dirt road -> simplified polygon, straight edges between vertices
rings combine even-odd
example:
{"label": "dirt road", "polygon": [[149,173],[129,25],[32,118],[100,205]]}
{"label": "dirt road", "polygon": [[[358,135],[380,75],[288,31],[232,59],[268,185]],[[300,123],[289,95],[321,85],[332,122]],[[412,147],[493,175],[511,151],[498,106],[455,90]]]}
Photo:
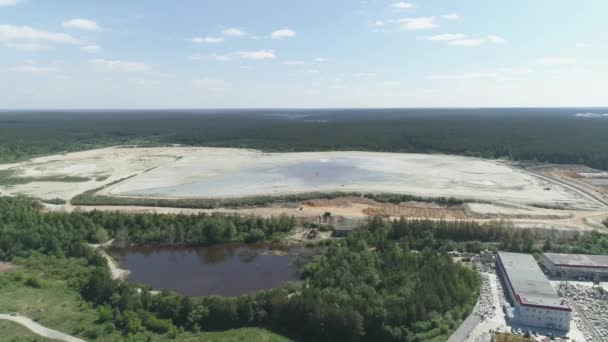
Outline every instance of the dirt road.
{"label": "dirt road", "polygon": [[31,331],[40,336],[56,340],[68,342],[85,342],[84,340],[74,337],[52,329],[47,328],[33,321],[29,318],[21,316],[12,316],[8,314],[0,314],[0,319],[5,320],[11,321],[22,325]]}
{"label": "dirt road", "polygon": [[112,245],[113,241],[114,240],[110,240],[102,244],[89,244],[90,247],[97,249],[106,260],[108,264],[111,274],[112,279],[117,280],[124,280],[129,276],[130,271],[125,269],[120,268],[113,258],[106,253],[102,247]]}
{"label": "dirt road", "polygon": [[[591,200],[602,207],[607,208],[608,206],[608,200],[601,194],[587,186],[578,183],[571,180],[567,180],[563,177],[559,177],[554,175],[533,170],[516,167],[519,170],[525,173],[533,175],[563,187],[574,191],[587,198]],[[510,165],[509,163],[499,162],[495,163],[505,165]]]}
{"label": "dirt road", "polygon": [[[381,210],[385,211],[385,208],[370,204],[353,202],[338,205],[329,201],[327,203],[312,205],[303,204],[294,208],[278,207],[266,207],[237,209],[231,208],[203,209],[194,209],[159,207],[120,206],[64,206],[61,211],[114,211],[132,213],[141,213],[176,214],[195,215],[201,213],[218,213],[248,215],[267,217],[284,214],[311,221],[321,216],[326,212],[331,212],[334,217],[342,217],[356,219],[365,219]],[[516,228],[543,228],[563,230],[590,231],[597,229],[607,231],[600,222],[608,216],[608,211],[569,211],[572,217],[550,219],[546,218],[507,218],[507,221],[512,222]],[[418,209],[402,208],[398,211],[387,210],[388,218],[398,218],[402,215],[408,219],[420,219],[454,221],[460,221],[465,220],[485,223],[498,220],[496,219],[475,218],[464,216],[460,211],[441,209]]]}

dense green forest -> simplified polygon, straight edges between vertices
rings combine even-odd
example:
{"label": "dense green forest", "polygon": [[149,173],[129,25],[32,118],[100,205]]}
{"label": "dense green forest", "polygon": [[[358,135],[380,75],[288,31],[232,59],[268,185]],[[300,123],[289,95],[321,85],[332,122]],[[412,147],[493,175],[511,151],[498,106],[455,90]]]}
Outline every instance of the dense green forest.
{"label": "dense green forest", "polygon": [[608,120],[576,117],[575,113],[593,111],[587,108],[573,109],[437,109],[351,110],[260,110],[154,111],[50,112],[0,112],[0,162],[10,162],[35,156],[121,144],[182,144],[200,146],[218,146],[251,148],[273,151],[355,150],[429,153],[436,152],[494,158],[504,157],[516,160],[535,160],[557,163],[579,163],[608,171]]}
{"label": "dense green forest", "polygon": [[38,206],[29,200],[20,198],[0,198],[0,260],[20,260],[41,253],[58,258],[77,258],[86,260],[89,269],[69,282],[89,301],[98,307],[100,325],[110,325],[127,335],[146,331],[176,337],[180,329],[195,332],[201,330],[210,331],[252,326],[268,327],[287,336],[304,340],[387,340],[404,341],[435,338],[440,342],[466,316],[476,299],[478,280],[474,271],[453,263],[449,257],[429,249],[422,254],[410,253],[408,245],[398,244],[391,238],[390,227],[380,219],[342,241],[331,243],[324,254],[307,265],[301,284],[294,284],[249,296],[230,298],[212,297],[190,298],[167,292],[153,296],[147,291],[139,292],[126,284],[112,280],[103,258],[85,244],[114,238],[134,243],[212,243],[227,241],[226,232],[232,231],[234,238],[258,230],[268,236],[289,230],[292,223],[292,218],[263,219],[230,215],[127,215],[116,213],[41,213]]}
{"label": "dense green forest", "polygon": [[[506,221],[489,223],[396,220],[390,221],[375,217],[347,237],[330,241],[322,253],[305,266],[301,282],[289,284],[281,288],[235,297],[210,297],[190,298],[166,291],[154,296],[145,287],[142,292],[125,283],[112,280],[104,258],[85,243],[102,242],[110,238],[137,244],[204,244],[247,240],[255,231],[256,239],[272,239],[290,230],[294,223],[292,218],[284,216],[266,219],[233,215],[186,215],[130,214],[97,212],[87,213],[42,213],[37,203],[25,198],[0,197],[0,259],[24,265],[44,265],[40,269],[55,269],[66,277],[65,285],[76,291],[96,308],[98,318],[85,335],[90,339],[117,332],[135,340],[149,334],[179,339],[185,334],[248,327],[264,327],[291,338],[308,341],[332,341],[341,339],[352,341],[444,341],[469,313],[477,298],[479,280],[474,270],[453,262],[444,252],[455,249],[479,250],[486,247],[525,252],[556,251],[588,252],[608,254],[608,236],[598,233],[570,234],[549,230],[512,229]],[[45,287],[45,279],[33,277],[16,281],[31,287]],[[81,268],[81,272],[63,272],[53,265],[63,262]]]}

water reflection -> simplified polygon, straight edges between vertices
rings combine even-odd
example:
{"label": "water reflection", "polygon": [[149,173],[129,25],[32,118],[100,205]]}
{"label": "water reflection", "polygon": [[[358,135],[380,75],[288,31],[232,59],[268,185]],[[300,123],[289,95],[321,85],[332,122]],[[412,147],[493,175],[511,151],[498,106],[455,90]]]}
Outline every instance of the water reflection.
{"label": "water reflection", "polygon": [[141,247],[113,248],[108,251],[124,267],[131,271],[128,281],[145,284],[157,289],[166,289],[173,290],[186,295],[217,295],[232,296],[281,286],[284,282],[298,279],[298,273],[292,262],[299,251],[299,247],[292,247],[258,244],[224,244],[215,246],[197,247]]}

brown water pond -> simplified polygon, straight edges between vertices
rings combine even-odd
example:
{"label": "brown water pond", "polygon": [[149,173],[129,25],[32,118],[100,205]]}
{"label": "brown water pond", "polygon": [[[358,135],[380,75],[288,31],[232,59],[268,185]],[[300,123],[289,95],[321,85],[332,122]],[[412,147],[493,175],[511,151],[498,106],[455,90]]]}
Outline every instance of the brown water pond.
{"label": "brown water pond", "polygon": [[128,281],[134,283],[145,284],[159,290],[165,289],[172,290],[185,295],[194,296],[212,295],[233,296],[279,287],[286,282],[300,279],[296,265],[296,257],[302,248],[263,244],[222,244],[213,246],[195,247],[140,247],[112,248],[107,251],[121,266],[130,270]]}

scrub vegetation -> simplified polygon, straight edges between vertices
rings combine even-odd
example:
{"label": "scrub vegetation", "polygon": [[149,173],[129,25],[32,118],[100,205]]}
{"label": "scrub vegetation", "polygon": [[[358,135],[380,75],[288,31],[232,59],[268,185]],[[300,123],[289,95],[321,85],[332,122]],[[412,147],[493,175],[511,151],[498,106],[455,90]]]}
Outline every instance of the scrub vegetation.
{"label": "scrub vegetation", "polygon": [[0,162],[12,162],[38,156],[114,145],[135,144],[151,146],[177,144],[200,146],[216,146],[260,149],[267,151],[309,151],[348,150],[458,154],[488,158],[504,158],[570,164],[581,164],[608,171],[608,120],[575,117],[576,113],[590,109],[567,109],[421,109],[367,110],[278,110],[218,111],[74,112],[6,112],[0,114]]}
{"label": "scrub vegetation", "polygon": [[34,182],[85,182],[91,180],[85,177],[71,176],[55,176],[33,177],[21,177],[17,176],[13,170],[0,170],[0,186],[6,186],[22,184],[26,184]]}
{"label": "scrub vegetation", "polygon": [[159,199],[139,197],[120,197],[101,195],[95,194],[103,188],[97,188],[78,195],[71,199],[72,205],[83,205],[138,206],[184,208],[211,209],[227,207],[236,207],[241,208],[249,206],[255,207],[266,206],[274,203],[287,202],[298,202],[316,199],[333,199],[343,197],[365,197],[381,203],[388,203],[397,204],[410,201],[436,203],[442,205],[454,206],[464,204],[463,200],[450,197],[425,197],[403,194],[377,194],[354,192],[328,192],[330,193],[317,192],[283,195],[273,195],[232,198],[210,198],[188,199]]}

